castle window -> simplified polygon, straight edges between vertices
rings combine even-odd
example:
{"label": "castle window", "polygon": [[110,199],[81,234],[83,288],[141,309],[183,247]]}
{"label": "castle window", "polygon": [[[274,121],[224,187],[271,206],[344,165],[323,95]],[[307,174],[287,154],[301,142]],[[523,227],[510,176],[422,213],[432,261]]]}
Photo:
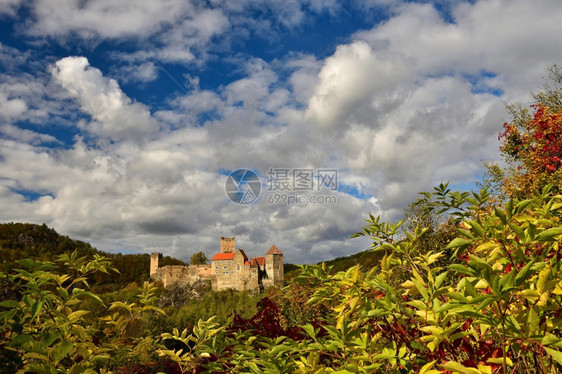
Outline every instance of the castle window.
{"label": "castle window", "polygon": [[240,264],[237,264],[237,271],[240,271]]}
{"label": "castle window", "polygon": [[223,269],[227,269],[227,266],[224,266]]}

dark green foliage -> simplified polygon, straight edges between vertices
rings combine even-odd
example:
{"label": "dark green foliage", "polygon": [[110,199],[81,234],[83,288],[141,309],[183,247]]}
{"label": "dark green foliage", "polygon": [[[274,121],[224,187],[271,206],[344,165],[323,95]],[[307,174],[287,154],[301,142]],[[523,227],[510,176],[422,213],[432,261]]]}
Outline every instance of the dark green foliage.
{"label": "dark green foliage", "polygon": [[[51,261],[56,263],[55,271],[59,272],[63,270],[61,265],[55,262],[59,255],[77,252],[78,256],[86,256],[90,258],[96,254],[101,255],[111,260],[114,267],[119,270],[118,274],[109,275],[102,272],[89,274],[89,280],[93,287],[93,291],[99,293],[112,292],[123,288],[132,283],[139,285],[148,280],[149,276],[150,256],[146,254],[116,254],[99,251],[88,243],[71,239],[67,236],[60,235],[53,229],[46,226],[26,223],[6,223],[0,225],[0,270],[8,274],[15,267],[17,260],[30,259],[41,261]],[[185,265],[184,262],[165,255],[161,261],[161,265]],[[3,294],[0,290],[0,300],[2,300]]]}
{"label": "dark green foliage", "polygon": [[[339,257],[335,259],[324,262],[329,269],[331,273],[336,273],[341,271],[345,271],[352,267],[356,266],[360,266],[361,268],[366,270],[378,265],[382,257],[382,253],[375,253],[369,250],[367,250],[352,255],[343,257]],[[320,265],[321,263],[317,264]]]}
{"label": "dark green foliage", "polygon": [[[237,314],[247,319],[256,313],[256,304],[264,295],[257,293],[253,293],[229,290],[218,292],[208,292],[200,297],[191,298],[184,300],[179,304],[171,305],[163,307],[168,317],[158,317],[158,323],[163,331],[170,331],[174,328],[191,330],[200,318],[206,320],[214,316],[216,321],[225,325],[235,314]],[[173,291],[169,290],[165,290],[160,300],[165,300],[168,294]]]}
{"label": "dark green foliage", "polygon": [[206,264],[208,261],[208,259],[206,255],[202,252],[198,252],[194,254],[191,257],[190,261],[192,265],[199,265]]}
{"label": "dark green foliage", "polygon": [[91,255],[99,252],[89,244],[81,241],[73,240],[66,236],[61,236],[53,228],[48,228],[45,224],[39,225],[24,223],[8,223],[4,224],[0,224],[0,269],[8,273],[15,265],[17,260],[28,258],[37,260],[50,261],[54,260],[57,256],[66,253],[70,253],[76,250],[80,256]]}

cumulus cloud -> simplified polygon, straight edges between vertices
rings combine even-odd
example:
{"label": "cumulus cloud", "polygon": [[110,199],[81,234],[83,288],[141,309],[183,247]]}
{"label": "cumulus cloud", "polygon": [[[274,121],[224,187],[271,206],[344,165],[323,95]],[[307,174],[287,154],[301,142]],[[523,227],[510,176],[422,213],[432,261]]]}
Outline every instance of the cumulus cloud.
{"label": "cumulus cloud", "polygon": [[78,100],[83,111],[93,117],[94,121],[84,125],[84,129],[97,135],[106,136],[115,139],[131,138],[139,140],[157,130],[160,126],[152,117],[147,107],[140,103],[132,101],[129,97],[124,94],[115,80],[104,77],[99,69],[90,67],[87,59],[83,57],[66,57],[56,62],[51,72],[55,80],[73,97]]}
{"label": "cumulus cloud", "polygon": [[396,67],[392,61],[385,61],[378,58],[367,43],[363,41],[357,41],[350,44],[339,46],[333,56],[327,58],[322,69],[319,74],[319,81],[315,88],[314,95],[309,99],[306,115],[307,119],[313,121],[322,129],[328,132],[337,126],[341,126],[348,115],[353,114],[353,107],[376,93],[378,86],[382,85]]}
{"label": "cumulus cloud", "polygon": [[[30,130],[22,129],[18,127],[8,124],[0,125],[0,132],[7,138],[15,140],[19,142],[32,144],[33,145],[38,145],[44,143],[52,143],[56,144],[60,142],[54,137],[50,135],[46,134],[41,134]],[[0,105],[0,111],[3,111],[3,109]]]}
{"label": "cumulus cloud", "polygon": [[157,2],[144,0],[132,2],[126,2],[106,0],[81,2],[77,0],[66,0],[55,2],[47,0],[36,0],[31,3],[31,7],[35,20],[29,21],[31,26],[27,31],[36,35],[63,36],[71,32],[76,32],[83,37],[89,38],[96,37],[111,38],[129,36],[147,36],[160,30],[165,24],[178,19],[187,10],[191,9],[190,2],[175,0],[165,0]]}

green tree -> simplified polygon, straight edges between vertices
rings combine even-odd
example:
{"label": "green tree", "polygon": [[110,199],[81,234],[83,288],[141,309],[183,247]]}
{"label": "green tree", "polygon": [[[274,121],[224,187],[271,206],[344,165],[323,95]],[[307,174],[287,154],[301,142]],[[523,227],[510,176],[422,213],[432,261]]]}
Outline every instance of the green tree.
{"label": "green tree", "polygon": [[208,261],[208,259],[204,252],[198,252],[194,254],[191,257],[190,261],[192,265],[199,265],[206,264]]}

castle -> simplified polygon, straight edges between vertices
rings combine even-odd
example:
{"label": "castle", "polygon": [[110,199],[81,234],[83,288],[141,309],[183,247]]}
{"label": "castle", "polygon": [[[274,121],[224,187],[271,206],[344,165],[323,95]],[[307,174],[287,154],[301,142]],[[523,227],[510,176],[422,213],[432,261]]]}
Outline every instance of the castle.
{"label": "castle", "polygon": [[152,280],[162,281],[164,288],[174,284],[183,285],[191,285],[198,281],[210,281],[214,292],[228,289],[241,290],[261,290],[268,287],[284,285],[283,254],[274,244],[263,257],[248,258],[244,250],[235,248],[235,238],[229,238],[221,237],[220,252],[213,256],[210,264],[184,266],[180,265],[168,265],[159,267],[159,261],[162,255],[161,253],[151,253],[150,276]]}

